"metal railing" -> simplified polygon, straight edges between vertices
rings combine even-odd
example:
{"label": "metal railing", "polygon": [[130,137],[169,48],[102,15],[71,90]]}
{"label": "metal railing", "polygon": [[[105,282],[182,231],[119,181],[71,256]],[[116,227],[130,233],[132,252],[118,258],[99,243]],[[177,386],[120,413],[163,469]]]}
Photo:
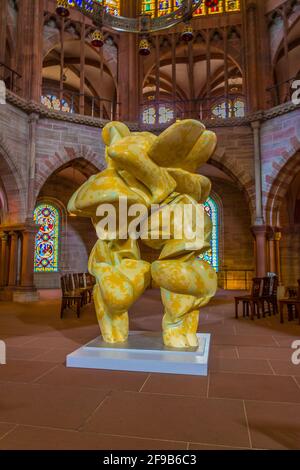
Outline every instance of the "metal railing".
{"label": "metal railing", "polygon": [[271,108],[292,101],[293,95],[295,93],[296,89],[292,86],[296,80],[300,81],[300,78],[294,77],[279,83],[271,87],[267,88],[268,95],[268,106]]}
{"label": "metal railing", "polygon": [[227,290],[246,290],[246,291],[250,290],[252,284],[252,280],[255,274],[254,269],[250,270],[251,269],[231,269],[223,268],[218,274],[219,286]]}
{"label": "metal railing", "polygon": [[5,64],[1,62],[0,63],[0,80],[4,81],[6,88],[11,91],[18,94],[21,90],[20,85],[20,79],[22,78],[20,74],[16,71],[12,69]]}
{"label": "metal railing", "polygon": [[189,100],[167,100],[163,101],[149,100],[145,101],[140,107],[140,125],[144,127],[151,126],[162,126],[178,120],[187,119],[194,119],[205,120],[210,119],[212,120],[217,119],[244,118],[246,113],[246,107],[244,95],[236,94],[231,94],[225,97],[221,96],[201,99]]}
{"label": "metal railing", "polygon": [[50,109],[58,111],[62,111],[79,114],[96,118],[111,120],[118,120],[120,117],[120,103],[106,99],[67,90],[60,90],[56,88],[49,88],[47,87],[43,89],[41,101]]}

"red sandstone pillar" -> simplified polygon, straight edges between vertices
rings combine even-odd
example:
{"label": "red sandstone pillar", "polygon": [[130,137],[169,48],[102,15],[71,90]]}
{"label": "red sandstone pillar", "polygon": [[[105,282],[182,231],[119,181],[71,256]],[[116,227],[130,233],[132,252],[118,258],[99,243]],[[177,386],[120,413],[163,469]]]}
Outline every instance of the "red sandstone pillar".
{"label": "red sandstone pillar", "polygon": [[252,231],[255,237],[256,245],[256,276],[259,277],[263,277],[266,275],[267,269],[266,242],[266,227],[264,226],[254,226],[253,228],[252,226]]}
{"label": "red sandstone pillar", "polygon": [[3,233],[0,234],[1,240],[1,253],[0,274],[0,287],[2,287],[6,286],[7,272],[8,251],[8,238],[7,234],[3,232]]}
{"label": "red sandstone pillar", "polygon": [[276,264],[275,242],[274,234],[271,234],[269,238],[268,239],[268,245],[269,251],[268,249],[269,255],[269,272],[276,273],[277,273]]}
{"label": "red sandstone pillar", "polygon": [[30,227],[25,229],[23,233],[22,248],[22,257],[21,280],[21,287],[31,290],[35,290],[34,283],[34,245],[36,229],[34,227]]}
{"label": "red sandstone pillar", "polygon": [[282,280],[281,265],[280,248],[281,232],[276,232],[275,235],[275,248],[276,266],[276,271],[278,276],[279,284],[280,285],[282,285]]}
{"label": "red sandstone pillar", "polygon": [[[6,42],[7,28],[7,8],[8,0],[0,0],[0,61],[1,63],[5,63]],[[1,80],[1,75],[4,69],[0,68],[0,78]],[[9,66],[11,65],[9,64],[5,64]]]}
{"label": "red sandstone pillar", "polygon": [[12,288],[16,286],[17,266],[18,254],[17,250],[18,246],[18,233],[16,232],[11,232],[9,233],[10,237],[10,250],[9,265],[9,269],[8,284],[9,288]]}

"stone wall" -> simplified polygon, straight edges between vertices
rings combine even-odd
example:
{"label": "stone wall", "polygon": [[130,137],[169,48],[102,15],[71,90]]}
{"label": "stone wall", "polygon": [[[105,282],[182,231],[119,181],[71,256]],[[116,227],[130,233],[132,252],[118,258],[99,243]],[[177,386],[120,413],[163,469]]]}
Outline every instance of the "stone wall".
{"label": "stone wall", "polygon": [[263,203],[266,220],[267,225],[276,225],[279,210],[288,188],[297,172],[300,171],[300,158],[296,151],[300,150],[300,108],[284,115],[275,117],[263,123],[261,131],[262,169]]}
{"label": "stone wall", "polygon": [[28,163],[29,130],[28,123],[28,116],[23,112],[10,104],[0,105],[0,179],[7,205],[7,209],[2,223],[12,224],[20,221],[24,221],[26,216],[27,185]]}

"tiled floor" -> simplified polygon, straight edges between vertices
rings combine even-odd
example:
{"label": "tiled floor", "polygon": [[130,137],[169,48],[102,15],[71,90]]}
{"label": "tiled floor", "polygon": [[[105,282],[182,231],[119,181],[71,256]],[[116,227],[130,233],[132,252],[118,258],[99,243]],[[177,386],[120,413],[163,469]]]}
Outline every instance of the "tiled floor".
{"label": "tiled floor", "polygon": [[[22,305],[0,302],[0,338],[7,342],[8,364],[0,367],[0,449],[221,449],[300,449],[300,366],[292,366],[292,342],[300,338],[300,326],[295,323],[280,325],[277,317],[252,321],[243,319],[235,320],[232,293],[221,292],[201,313],[201,331],[212,333],[212,341],[209,377],[198,377],[88,370],[66,369],[64,364],[66,355],[99,334],[92,305],[83,310],[81,319],[77,320],[74,313],[68,312],[64,321],[59,319],[60,302],[54,292],[43,292],[43,299],[38,304]],[[162,310],[158,291],[148,291],[134,307],[131,314],[131,330],[160,330]]]}

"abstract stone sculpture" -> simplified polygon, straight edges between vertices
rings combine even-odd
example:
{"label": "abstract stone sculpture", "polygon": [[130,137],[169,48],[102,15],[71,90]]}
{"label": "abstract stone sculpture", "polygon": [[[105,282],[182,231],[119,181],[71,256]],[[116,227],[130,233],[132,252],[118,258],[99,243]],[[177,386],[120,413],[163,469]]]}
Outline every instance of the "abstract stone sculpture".
{"label": "abstract stone sculpture", "polygon": [[[198,342],[196,334],[199,320],[199,309],[208,303],[215,294],[217,286],[217,277],[213,267],[198,258],[200,254],[209,250],[212,227],[210,218],[203,213],[203,235],[199,236],[196,227],[201,206],[208,198],[211,188],[211,181],[195,172],[213,155],[216,145],[216,135],[206,129],[200,122],[193,120],[183,120],[172,125],[158,137],[148,132],[132,133],[124,123],[111,122],[103,130],[103,140],[106,146],[107,169],[91,178],[74,194],[69,203],[68,210],[72,214],[91,218],[99,238],[90,256],[89,271],[96,279],[94,294],[96,311],[103,338],[108,343],[126,342],[128,335],[128,312],[133,303],[139,298],[150,283],[151,276],[160,288],[165,312],[163,320],[163,339],[166,346],[176,348],[197,347]],[[135,204],[144,205],[147,217],[141,218],[139,226],[139,238],[147,245],[159,251],[160,255],[152,265],[141,259],[138,240],[128,236],[128,224],[133,218],[133,213],[124,214],[120,208],[120,200],[126,200],[129,209],[133,209]],[[104,236],[98,225],[104,220],[104,212],[99,210],[105,203],[114,206],[117,217],[116,229],[107,228]],[[175,237],[175,230],[181,222],[192,233],[192,237]],[[171,212],[175,208],[184,208],[188,205],[192,208],[189,217],[182,220],[182,212]],[[151,212],[153,204],[159,205],[159,211]],[[169,226],[164,224],[165,216],[169,217]]]}

